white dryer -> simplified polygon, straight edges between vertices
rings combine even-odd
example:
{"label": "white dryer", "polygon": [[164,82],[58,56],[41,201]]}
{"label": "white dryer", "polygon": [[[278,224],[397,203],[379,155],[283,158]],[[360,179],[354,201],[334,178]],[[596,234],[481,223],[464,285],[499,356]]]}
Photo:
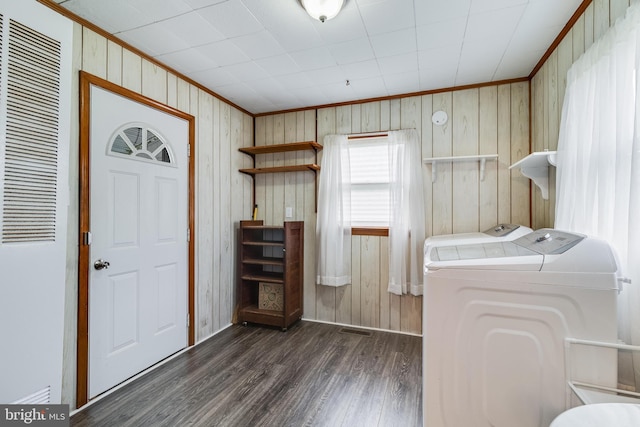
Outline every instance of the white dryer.
{"label": "white dryer", "polygon": [[[606,242],[584,236],[543,228],[512,241],[434,246],[425,255],[425,272],[423,340],[423,419],[426,427],[547,427],[569,404],[565,371],[565,337],[613,342],[617,339],[616,302],[618,287],[618,267],[614,253]],[[616,386],[617,368],[615,350],[586,348],[572,363],[572,378],[612,386]]]}

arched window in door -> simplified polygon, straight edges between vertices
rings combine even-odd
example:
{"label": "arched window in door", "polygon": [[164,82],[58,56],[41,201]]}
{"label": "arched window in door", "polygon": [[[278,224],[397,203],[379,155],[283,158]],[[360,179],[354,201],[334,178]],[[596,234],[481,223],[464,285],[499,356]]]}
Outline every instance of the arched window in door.
{"label": "arched window in door", "polygon": [[158,162],[167,165],[175,166],[175,158],[169,145],[158,132],[142,124],[127,124],[117,131],[111,139],[108,150],[108,154],[114,156],[130,158],[134,160],[142,160],[155,163]]}

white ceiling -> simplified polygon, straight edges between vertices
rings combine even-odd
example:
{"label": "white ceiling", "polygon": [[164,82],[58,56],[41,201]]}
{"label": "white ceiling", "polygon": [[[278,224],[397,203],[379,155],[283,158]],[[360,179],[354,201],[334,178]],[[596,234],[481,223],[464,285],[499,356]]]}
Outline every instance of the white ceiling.
{"label": "white ceiling", "polygon": [[252,113],[269,112],[431,90],[528,76],[542,56],[583,0],[347,0],[342,12],[334,19],[322,23],[309,17],[296,0],[54,0],[64,7]]}

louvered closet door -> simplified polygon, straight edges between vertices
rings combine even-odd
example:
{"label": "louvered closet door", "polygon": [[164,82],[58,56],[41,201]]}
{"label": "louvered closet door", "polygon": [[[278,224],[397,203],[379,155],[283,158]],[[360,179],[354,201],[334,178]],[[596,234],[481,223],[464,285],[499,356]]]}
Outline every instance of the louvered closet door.
{"label": "louvered closet door", "polygon": [[72,22],[34,1],[0,1],[0,335],[2,342],[0,361],[0,402],[8,403],[44,394],[53,404],[61,400],[66,251],[68,195],[68,151],[70,119]]}
{"label": "louvered closet door", "polygon": [[[187,346],[188,244],[188,122],[92,85],[91,92],[90,148],[91,154],[91,230],[92,234],[89,297],[89,395],[93,397]],[[109,264],[99,264],[100,260]]]}

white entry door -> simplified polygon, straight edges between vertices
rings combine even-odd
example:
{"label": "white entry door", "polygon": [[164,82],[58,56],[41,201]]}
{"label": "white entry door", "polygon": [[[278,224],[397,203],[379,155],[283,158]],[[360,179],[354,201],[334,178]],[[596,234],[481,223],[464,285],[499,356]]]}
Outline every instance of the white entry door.
{"label": "white entry door", "polygon": [[91,86],[90,142],[90,220],[91,228],[89,294],[89,396],[94,397],[188,345],[188,338],[188,134],[188,122],[95,86]]}

